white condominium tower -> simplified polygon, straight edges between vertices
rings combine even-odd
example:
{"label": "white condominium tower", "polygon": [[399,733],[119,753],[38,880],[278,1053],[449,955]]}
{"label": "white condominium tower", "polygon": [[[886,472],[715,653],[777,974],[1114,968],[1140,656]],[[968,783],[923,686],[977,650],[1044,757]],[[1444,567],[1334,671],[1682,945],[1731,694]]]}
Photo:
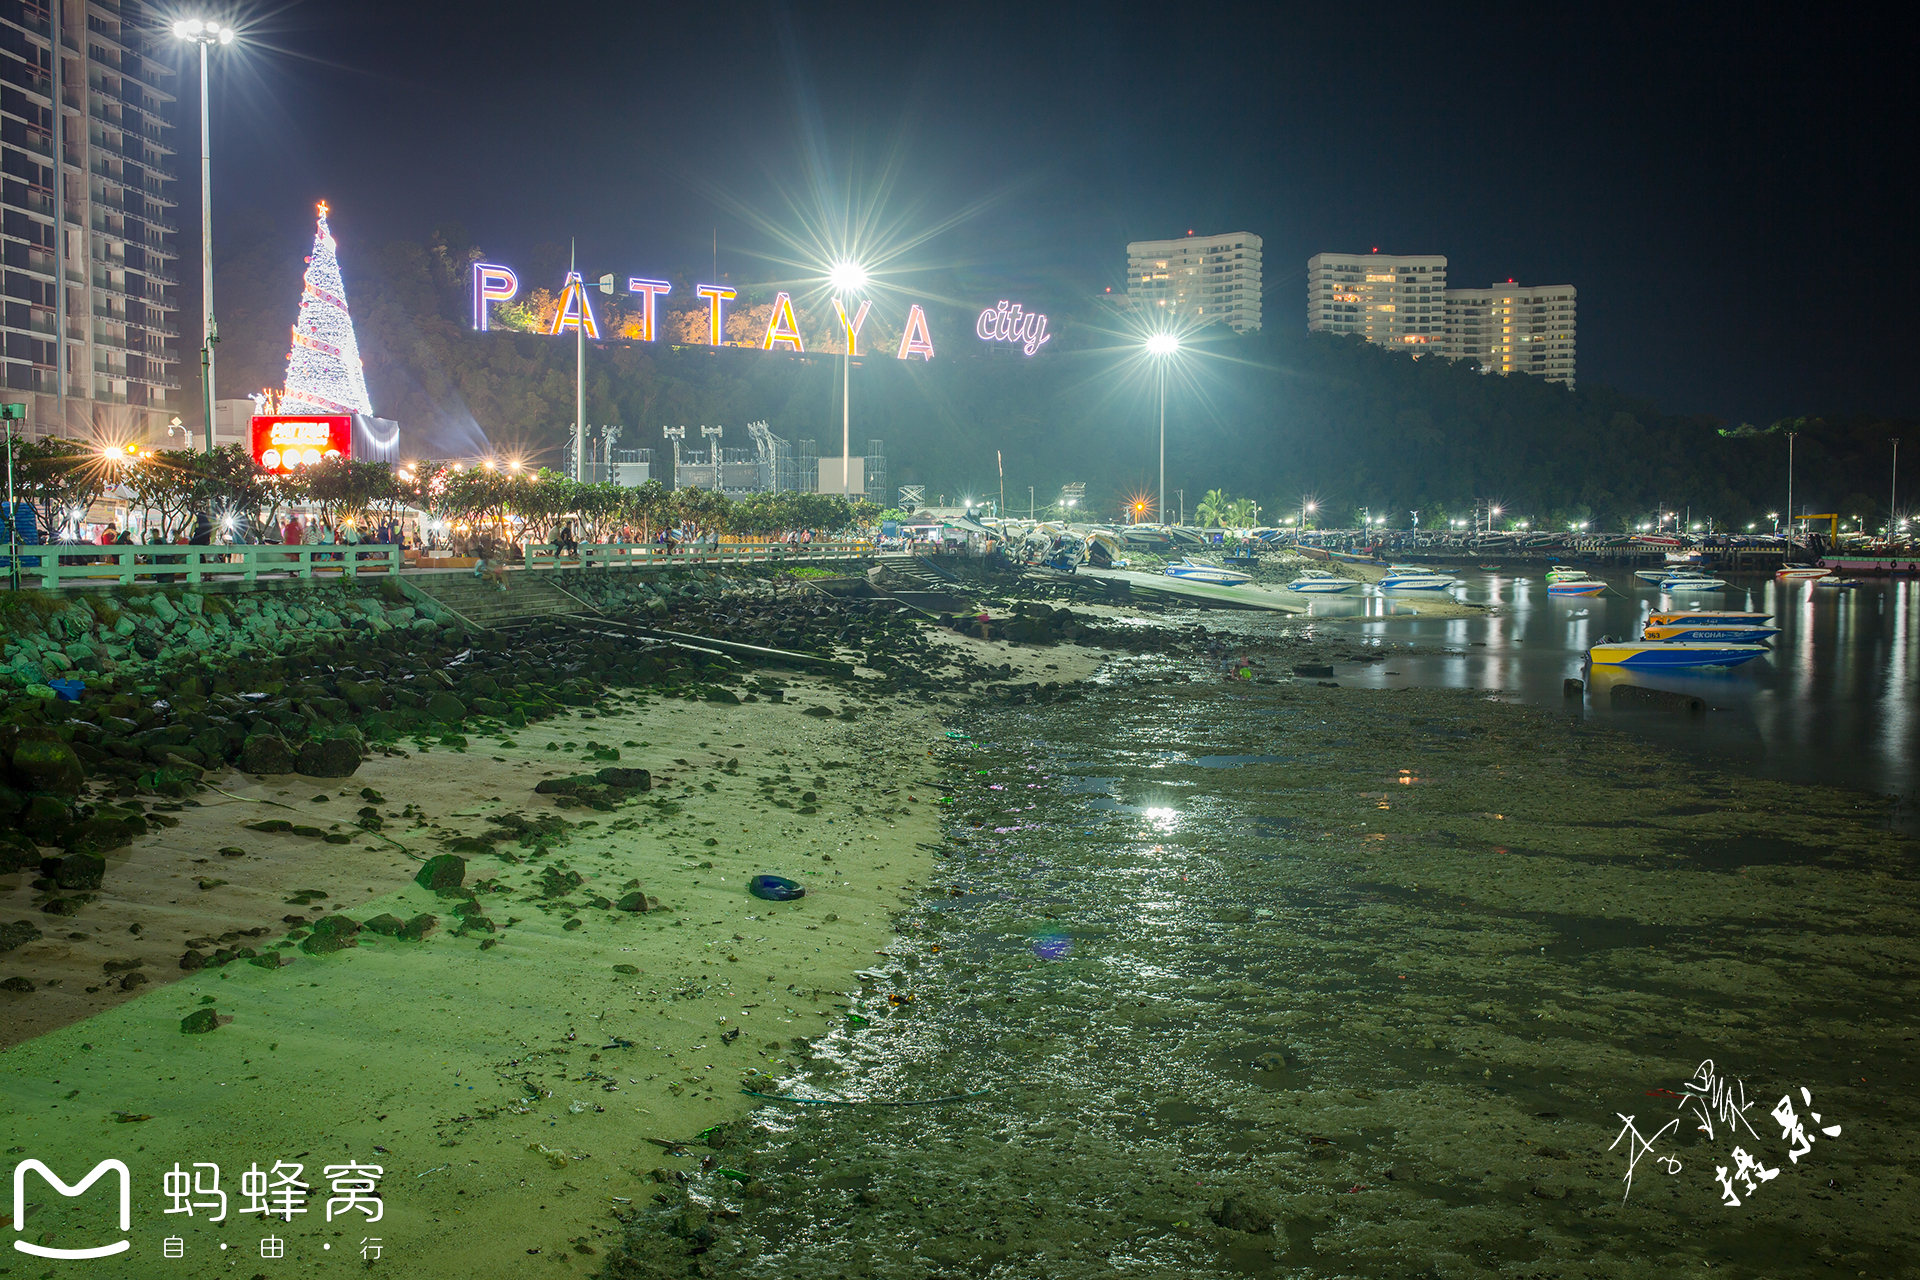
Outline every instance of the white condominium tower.
{"label": "white condominium tower", "polygon": [[1448,356],[1473,360],[1482,372],[1531,373],[1573,387],[1575,380],[1577,317],[1574,286],[1527,286],[1509,282],[1481,288],[1448,290],[1447,299]]}
{"label": "white condominium tower", "polygon": [[1370,342],[1419,355],[1434,354],[1473,361],[1482,372],[1531,373],[1573,387],[1576,362],[1576,290],[1571,286],[1523,286],[1510,281],[1480,289],[1448,289],[1446,256],[1321,253],[1309,259],[1307,308],[1308,330],[1358,335]]}
{"label": "white condominium tower", "polygon": [[1191,235],[1177,239],[1128,243],[1129,306],[1204,323],[1223,322],[1239,333],[1262,327],[1262,238],[1245,232],[1202,237]]}
{"label": "white condominium tower", "polygon": [[1372,342],[1418,353],[1440,349],[1445,341],[1446,257],[1438,255],[1388,255],[1376,253],[1363,254],[1317,253],[1308,263],[1308,330],[1360,335]]}

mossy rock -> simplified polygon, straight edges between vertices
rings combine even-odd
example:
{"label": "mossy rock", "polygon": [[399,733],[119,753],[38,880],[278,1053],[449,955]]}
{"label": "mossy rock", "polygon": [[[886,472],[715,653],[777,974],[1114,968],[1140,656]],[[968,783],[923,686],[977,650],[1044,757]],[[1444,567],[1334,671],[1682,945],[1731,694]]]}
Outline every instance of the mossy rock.
{"label": "mossy rock", "polygon": [[284,774],[296,772],[298,757],[282,737],[271,734],[255,734],[245,740],[240,753],[239,766],[245,772],[257,774]]}
{"label": "mossy rock", "polygon": [[409,919],[396,936],[404,940],[417,941],[421,940],[438,925],[437,917],[428,913],[421,913]]}
{"label": "mossy rock", "polygon": [[183,1034],[202,1034],[214,1031],[220,1025],[218,1016],[213,1008],[205,1007],[194,1011],[181,1019],[180,1028]]}
{"label": "mossy rock", "polygon": [[84,766],[73,748],[46,730],[41,730],[47,737],[36,736],[18,741],[12,750],[11,765],[15,777],[28,788],[70,797],[78,794],[87,779]]}
{"label": "mossy rock", "polygon": [[444,889],[460,887],[463,883],[467,865],[465,858],[455,854],[438,854],[427,859],[415,876],[415,882],[422,887],[436,891]]}
{"label": "mossy rock", "polygon": [[451,724],[457,724],[463,721],[468,713],[468,708],[460,698],[450,692],[442,691],[429,696],[424,710],[427,717],[431,720]]}
{"label": "mossy rock", "polygon": [[307,743],[301,750],[298,759],[297,772],[304,776],[330,778],[351,776],[361,764],[359,747],[352,740],[344,738],[331,738]]}
{"label": "mossy rock", "polygon": [[391,913],[382,913],[363,922],[363,929],[384,936],[391,937],[398,936],[407,923]]}
{"label": "mossy rock", "polygon": [[362,928],[361,923],[343,914],[327,915],[314,922],[311,934],[300,942],[301,949],[311,954],[327,954],[358,945],[355,936]]}

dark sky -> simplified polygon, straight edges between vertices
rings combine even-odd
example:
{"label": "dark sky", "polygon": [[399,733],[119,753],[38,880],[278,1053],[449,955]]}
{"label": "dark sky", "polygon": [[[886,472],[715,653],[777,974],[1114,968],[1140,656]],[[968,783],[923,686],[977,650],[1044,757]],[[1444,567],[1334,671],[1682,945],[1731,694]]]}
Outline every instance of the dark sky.
{"label": "dark sky", "polygon": [[[296,229],[315,198],[329,198],[344,243],[424,235],[439,221],[458,219],[495,258],[524,265],[534,244],[579,235],[589,269],[648,274],[707,262],[717,226],[722,270],[743,281],[780,274],[749,252],[779,247],[755,220],[792,226],[789,201],[831,207],[850,188],[872,201],[891,166],[881,217],[906,232],[973,211],[914,252],[913,261],[966,268],[985,294],[1032,287],[1090,292],[1121,283],[1127,240],[1246,229],[1266,238],[1266,324],[1304,326],[1304,260],[1318,250],[1447,253],[1452,283],[1573,283],[1580,292],[1580,377],[1651,397],[1663,407],[1753,421],[1838,409],[1913,413],[1915,188],[1913,37],[1828,7],[1589,6],[1590,17],[1481,6],[1078,6],[1058,4],[434,4],[308,0],[238,15],[253,44],[215,53],[215,211],[258,205]],[[182,179],[193,179],[192,133],[182,130]]]}

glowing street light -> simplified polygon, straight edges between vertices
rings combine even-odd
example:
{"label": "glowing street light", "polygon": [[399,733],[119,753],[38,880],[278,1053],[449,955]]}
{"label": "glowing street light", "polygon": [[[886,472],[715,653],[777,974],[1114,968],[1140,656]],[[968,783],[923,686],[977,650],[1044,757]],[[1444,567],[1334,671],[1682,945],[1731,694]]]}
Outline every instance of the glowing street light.
{"label": "glowing street light", "polygon": [[174,22],[174,36],[199,45],[203,295],[203,340],[202,347],[203,405],[205,416],[205,446],[208,453],[213,451],[214,346],[218,338],[213,302],[210,134],[207,49],[211,45],[230,45],[235,37],[235,29],[217,22],[191,17]]}
{"label": "glowing street light", "polygon": [[1148,354],[1154,357],[1158,376],[1159,400],[1159,486],[1157,514],[1164,525],[1165,465],[1166,377],[1167,358],[1176,354],[1180,346],[1178,335],[1162,330],[1149,336],[1144,345]]}
{"label": "glowing street light", "polygon": [[870,278],[866,269],[854,260],[842,259],[829,268],[827,279],[833,294],[833,304],[847,339],[846,351],[843,355],[843,445],[841,461],[843,500],[850,497],[850,366],[857,340],[857,334],[870,302],[863,301],[855,316],[849,318],[847,300],[864,290]]}

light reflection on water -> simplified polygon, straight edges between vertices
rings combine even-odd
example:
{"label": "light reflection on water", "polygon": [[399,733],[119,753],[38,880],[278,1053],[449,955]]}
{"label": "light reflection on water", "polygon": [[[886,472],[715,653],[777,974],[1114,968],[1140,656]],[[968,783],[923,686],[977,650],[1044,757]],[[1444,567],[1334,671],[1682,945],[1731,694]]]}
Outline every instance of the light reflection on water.
{"label": "light reflection on water", "polygon": [[[1455,619],[1392,618],[1356,622],[1354,633],[1382,643],[1454,648],[1458,653],[1423,656],[1393,654],[1390,661],[1336,669],[1339,682],[1363,687],[1442,686],[1506,691],[1534,704],[1560,705],[1687,750],[1709,753],[1763,777],[1821,782],[1910,797],[1920,785],[1920,726],[1915,710],[1920,638],[1920,582],[1891,579],[1849,591],[1739,579],[1726,592],[1668,595],[1627,575],[1607,575],[1613,589],[1600,597],[1552,598],[1541,579],[1470,571],[1461,599],[1498,606],[1493,616]],[[1770,655],[1735,668],[1669,672],[1585,667],[1585,650],[1605,636],[1637,638],[1649,612],[1678,607],[1768,612],[1782,631]],[[1637,709],[1615,714],[1608,691],[1615,683],[1630,683],[1701,696],[1711,709],[1705,716],[1687,717]],[[1562,683],[1570,677],[1589,682],[1584,699],[1566,699]]]}

